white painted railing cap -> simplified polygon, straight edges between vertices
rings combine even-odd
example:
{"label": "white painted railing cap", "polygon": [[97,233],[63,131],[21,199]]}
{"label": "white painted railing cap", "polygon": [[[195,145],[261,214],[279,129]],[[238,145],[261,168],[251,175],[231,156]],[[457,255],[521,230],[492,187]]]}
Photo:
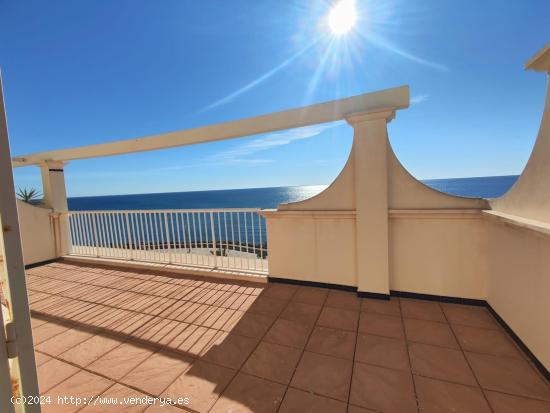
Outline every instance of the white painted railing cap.
{"label": "white painted railing cap", "polygon": [[248,136],[342,120],[349,114],[356,113],[377,112],[388,109],[395,110],[407,108],[409,104],[409,86],[404,86],[393,88],[284,111],[222,123],[145,137],[67,149],[56,150],[14,157],[12,163],[14,167],[40,164],[46,161],[64,161],[116,155],[162,149]]}

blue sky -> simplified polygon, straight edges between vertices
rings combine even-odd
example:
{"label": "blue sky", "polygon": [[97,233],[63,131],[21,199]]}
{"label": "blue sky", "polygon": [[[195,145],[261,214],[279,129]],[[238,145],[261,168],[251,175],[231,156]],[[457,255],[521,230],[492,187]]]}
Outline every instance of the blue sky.
{"label": "blue sky", "polygon": [[[544,101],[545,75],[523,71],[523,64],[550,39],[550,3],[546,0],[461,0],[356,0],[359,18],[353,31],[337,38],[326,28],[326,16],[333,2],[327,0],[293,1],[274,0],[192,1],[91,0],[85,1],[0,1],[0,56],[12,153],[16,155],[148,135],[251,116],[405,84],[411,86],[412,106],[399,114],[389,128],[393,148],[406,168],[418,178],[436,178],[520,174],[534,144]],[[276,186],[330,183],[341,169],[350,151],[352,130],[343,123],[295,131],[138,154],[71,162],[66,168],[68,192],[72,196]],[[16,168],[16,184],[21,187],[41,187],[37,167]]]}

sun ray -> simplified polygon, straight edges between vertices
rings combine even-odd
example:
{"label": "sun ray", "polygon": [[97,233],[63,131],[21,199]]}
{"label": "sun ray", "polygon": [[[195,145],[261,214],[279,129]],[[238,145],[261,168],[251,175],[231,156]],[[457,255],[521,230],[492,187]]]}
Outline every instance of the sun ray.
{"label": "sun ray", "polygon": [[304,97],[303,104],[309,104],[312,98],[322,76],[325,73],[329,59],[334,53],[334,49],[335,45],[334,39],[329,39],[326,45],[323,53],[307,86],[307,88]]}
{"label": "sun ray", "polygon": [[204,112],[228,103],[237,97],[256,87],[267,80],[292,63],[307,52],[318,43],[318,39],[316,39],[272,69],[255,79],[239,89],[212,103],[203,108],[198,112]]}
{"label": "sun ray", "polygon": [[442,64],[435,62],[433,62],[415,55],[402,49],[389,41],[372,33],[370,33],[361,37],[370,43],[375,46],[392,52],[400,56],[416,63],[420,64],[442,71],[449,71],[448,67]]}

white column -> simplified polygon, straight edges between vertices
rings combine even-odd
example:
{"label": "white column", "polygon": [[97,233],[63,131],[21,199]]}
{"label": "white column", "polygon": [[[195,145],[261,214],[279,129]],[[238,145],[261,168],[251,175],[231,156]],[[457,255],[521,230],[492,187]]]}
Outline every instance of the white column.
{"label": "white column", "polygon": [[44,203],[47,207],[51,208],[56,212],[66,212],[68,209],[64,173],[64,162],[54,161],[48,161],[40,165],[42,178],[44,197]]}
{"label": "white column", "polygon": [[356,259],[358,291],[360,295],[384,298],[389,298],[388,208],[388,167],[387,158],[388,146],[387,123],[392,120],[395,114],[395,110],[385,110],[376,112],[351,114],[345,118],[354,129],[353,153],[354,159],[354,183],[356,218]]}
{"label": "white column", "polygon": [[56,161],[47,161],[40,165],[43,185],[44,204],[53,210],[54,214],[54,227],[56,239],[56,248],[58,257],[66,255],[70,252],[70,234],[68,218],[68,207],[65,182],[64,173],[64,162]]}

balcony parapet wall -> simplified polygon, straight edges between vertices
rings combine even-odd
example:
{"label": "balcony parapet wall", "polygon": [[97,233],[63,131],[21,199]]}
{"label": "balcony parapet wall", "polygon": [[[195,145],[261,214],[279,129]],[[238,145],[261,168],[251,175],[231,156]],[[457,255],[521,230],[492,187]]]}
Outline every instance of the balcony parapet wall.
{"label": "balcony parapet wall", "polygon": [[[487,302],[536,358],[546,373],[550,368],[550,330],[539,327],[550,325],[550,162],[550,82],[541,126],[529,161],[517,182],[504,196],[496,199],[465,198],[441,193],[424,185],[409,174],[392,151],[385,124],[366,128],[353,122],[354,138],[350,156],[342,171],[331,185],[316,196],[301,202],[279,205],[276,211],[266,212],[270,255],[270,277],[348,287],[365,296],[388,298],[391,291],[446,297],[472,299]],[[526,68],[550,74],[550,44],[527,63]],[[365,174],[368,164],[375,167]]]}

